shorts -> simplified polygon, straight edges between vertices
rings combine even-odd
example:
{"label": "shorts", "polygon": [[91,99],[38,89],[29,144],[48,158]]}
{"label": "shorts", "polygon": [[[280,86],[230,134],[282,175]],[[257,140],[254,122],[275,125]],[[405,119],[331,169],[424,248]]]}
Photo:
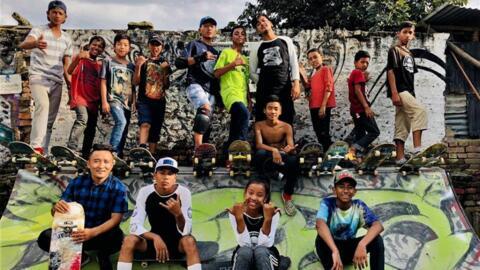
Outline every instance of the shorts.
{"label": "shorts", "polygon": [[408,137],[410,130],[414,131],[425,130],[428,128],[427,115],[426,111],[423,105],[412,95],[408,91],[404,91],[399,93],[400,98],[402,102],[402,106],[396,106],[395,123],[395,131],[394,140],[399,140],[405,142]]}
{"label": "shorts", "polygon": [[158,122],[163,123],[165,115],[166,101],[167,100],[163,99],[158,101],[152,102],[144,101],[140,101],[137,103],[138,119],[138,124],[140,125],[144,123],[154,124]]}
{"label": "shorts", "polygon": [[206,104],[209,104],[211,108],[211,111],[213,111],[215,104],[215,96],[207,92],[198,84],[190,84],[186,89],[187,93],[187,97],[190,102],[194,107],[195,111],[196,110]]}

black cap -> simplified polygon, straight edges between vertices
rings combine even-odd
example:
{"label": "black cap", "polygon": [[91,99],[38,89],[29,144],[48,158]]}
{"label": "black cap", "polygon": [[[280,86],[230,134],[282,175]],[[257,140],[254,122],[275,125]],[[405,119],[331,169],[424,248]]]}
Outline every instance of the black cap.
{"label": "black cap", "polygon": [[334,180],[334,185],[336,185],[342,182],[348,181],[349,182],[354,186],[358,185],[352,174],[347,170],[343,170],[339,172],[338,172],[335,177]]}
{"label": "black cap", "polygon": [[163,41],[161,37],[160,36],[156,34],[152,34],[149,38],[148,43],[150,44],[154,42],[157,42],[161,44],[162,45],[163,45]]}
{"label": "black cap", "polygon": [[211,23],[216,26],[217,24],[216,20],[209,16],[207,16],[203,17],[200,21],[199,27],[200,27],[204,24],[207,23]]}
{"label": "black cap", "polygon": [[67,12],[67,8],[65,4],[61,1],[55,0],[56,1],[51,1],[48,6],[48,11],[50,11],[52,9],[59,8],[63,10],[64,10],[65,14]]}

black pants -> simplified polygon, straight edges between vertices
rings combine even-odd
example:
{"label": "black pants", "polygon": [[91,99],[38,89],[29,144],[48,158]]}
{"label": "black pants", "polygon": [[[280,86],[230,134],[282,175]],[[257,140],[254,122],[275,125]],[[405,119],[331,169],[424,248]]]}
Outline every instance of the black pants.
{"label": "black pants", "polygon": [[326,108],[326,113],[324,117],[325,118],[320,118],[318,114],[320,109],[321,108],[311,108],[310,111],[311,119],[313,127],[319,143],[322,145],[324,151],[327,151],[328,147],[332,144],[330,133],[330,126],[331,112],[332,108]]}
{"label": "black pants", "polygon": [[227,144],[227,149],[231,142],[237,140],[247,140],[248,131],[248,127],[250,114],[247,107],[241,102],[236,102],[232,104],[230,109],[231,121],[230,125],[229,138]]}
{"label": "black pants", "polygon": [[[369,243],[366,248],[368,253],[370,253],[369,265],[371,270],[380,270],[384,269],[385,262],[384,261],[384,246],[382,237],[379,235]],[[353,262],[353,258],[354,254],[359,242],[364,238],[360,237],[348,240],[335,240],[335,244],[339,250],[343,266],[344,265],[350,264]],[[328,246],[318,234],[315,243],[317,253],[324,268],[325,269],[331,269],[333,265],[332,252]]]}
{"label": "black pants", "polygon": [[[285,163],[282,165],[274,165],[275,169],[284,174],[284,178],[287,180],[284,186],[284,192],[291,195],[294,193],[294,189],[296,184],[299,170],[298,165],[297,156],[293,155],[282,154],[282,161]],[[272,158],[272,152],[260,149],[256,152],[253,164],[255,164],[257,172],[261,175],[264,175],[264,165],[267,160]]]}
{"label": "black pants", "polygon": [[[119,251],[121,247],[123,239],[123,233],[119,227],[115,227],[115,228],[83,243],[82,251],[86,251],[93,250],[98,251],[98,258],[100,262],[102,270],[108,270],[112,269],[111,264],[102,264],[101,262],[109,261],[109,256]],[[37,240],[39,246],[43,251],[49,252],[51,239],[52,229],[49,229],[42,231]]]}
{"label": "black pants", "polygon": [[84,135],[82,147],[82,157],[86,159],[88,159],[94,140],[96,132],[97,123],[98,115],[98,108],[94,110],[89,110],[87,109],[88,114],[88,118],[85,130],[84,131]]}
{"label": "black pants", "polygon": [[121,140],[119,144],[117,153],[119,158],[123,158],[123,152],[126,142],[127,137],[129,130],[129,126],[131,118],[131,110],[126,110],[126,109],[124,110],[126,121],[126,125],[122,135]]}
{"label": "black pants", "polygon": [[367,147],[380,135],[380,132],[374,117],[368,118],[365,113],[354,113],[352,115],[355,127],[354,128],[354,140],[353,147],[360,151],[364,152]]}
{"label": "black pants", "polygon": [[[282,107],[282,113],[279,117],[280,120],[285,122],[288,123],[293,126],[293,122],[295,114],[294,104],[290,96],[290,91],[289,89],[288,96],[282,97],[280,97],[280,103]],[[256,123],[258,121],[265,120],[266,118],[264,111],[266,103],[263,99],[267,97],[258,97],[261,95],[257,94],[255,106],[255,119]]]}

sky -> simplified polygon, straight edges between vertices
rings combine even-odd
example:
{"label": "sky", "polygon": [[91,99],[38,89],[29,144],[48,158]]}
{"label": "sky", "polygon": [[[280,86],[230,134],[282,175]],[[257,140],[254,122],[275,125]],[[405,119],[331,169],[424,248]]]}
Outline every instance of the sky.
{"label": "sky", "polygon": [[[64,28],[83,29],[126,29],[129,21],[151,21],[154,25],[154,29],[163,30],[196,30],[200,19],[204,16],[212,16],[217,20],[219,29],[225,27],[229,21],[235,21],[244,9],[247,2],[255,2],[255,0],[62,0],[66,3],[68,17]],[[50,0],[0,0],[0,25],[17,25],[16,21],[11,18],[11,14],[15,11],[26,18],[34,25],[45,24],[46,20],[45,12]],[[467,7],[480,8],[480,0],[470,0]]]}

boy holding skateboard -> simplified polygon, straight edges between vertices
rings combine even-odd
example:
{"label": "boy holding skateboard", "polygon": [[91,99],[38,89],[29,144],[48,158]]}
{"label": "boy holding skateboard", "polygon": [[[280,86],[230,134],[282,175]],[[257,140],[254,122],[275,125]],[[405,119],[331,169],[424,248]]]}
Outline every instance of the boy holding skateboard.
{"label": "boy holding skateboard", "polygon": [[161,54],[163,49],[163,40],[156,34],[152,34],[149,39],[148,44],[150,55],[148,59],[141,55],[137,57],[135,71],[133,78],[134,85],[138,85],[138,102],[137,106],[138,112],[138,121],[140,126],[139,131],[139,146],[147,149],[147,141],[149,150],[153,155],[160,137],[160,133],[164,120],[166,104],[165,91],[170,85],[169,76],[172,71],[168,62]]}
{"label": "boy holding skateboard", "polygon": [[415,96],[414,85],[414,74],[418,71],[412,54],[408,48],[409,42],[415,38],[415,25],[411,22],[407,21],[401,23],[397,31],[398,43],[388,51],[387,72],[388,87],[387,96],[391,98],[396,110],[395,117],[395,131],[394,140],[396,145],[397,159],[397,164],[402,164],[406,162],[405,153],[405,142],[411,130],[413,137],[413,155],[421,151],[421,144],[422,132],[427,129],[428,125],[427,120],[427,114],[424,105],[418,102]]}
{"label": "boy holding skateboard", "polygon": [[350,106],[350,111],[354,124],[354,141],[346,157],[350,160],[357,160],[357,153],[360,152],[364,155],[369,145],[379,136],[380,132],[374,117],[374,113],[371,109],[370,104],[366,96],[366,85],[367,79],[365,74],[369,64],[370,56],[367,51],[360,50],[355,54],[354,61],[355,68],[351,73],[348,79],[349,96]]}
{"label": "boy holding skateboard", "polygon": [[32,96],[35,106],[32,122],[32,127],[30,137],[30,144],[37,152],[43,155],[48,151],[48,147],[53,126],[57,115],[61,100],[63,80],[64,78],[68,88],[70,88],[70,77],[66,71],[69,64],[72,53],[72,41],[70,35],[61,29],[61,25],[66,22],[67,14],[67,9],[65,4],[61,1],[56,1],[49,2],[47,13],[48,24],[33,28],[25,39],[19,46],[22,49],[31,50],[31,56],[29,72],[29,84]]}
{"label": "boy holding skateboard", "polygon": [[[337,173],[334,179],[334,186],[332,190],[335,196],[322,199],[317,215],[316,226],[318,234],[315,243],[316,251],[324,269],[343,269],[344,264],[353,263],[356,269],[362,269],[368,266],[367,259],[367,252],[370,252],[370,269],[375,270],[384,269],[384,247],[383,240],[380,234],[383,230],[382,224],[364,202],[358,199],[352,199],[356,192],[356,187],[357,183],[352,174],[346,170]],[[365,236],[356,238],[357,231],[362,227],[366,228],[367,232]]]}
{"label": "boy holding skateboard", "polygon": [[255,138],[257,151],[255,155],[255,163],[260,174],[264,174],[264,164],[270,158],[277,169],[283,173],[286,181],[282,195],[282,199],[284,203],[286,214],[292,216],[297,212],[292,198],[298,174],[298,165],[293,138],[293,133],[292,126],[285,122],[278,120],[282,112],[282,107],[280,103],[280,99],[276,96],[270,96],[266,101],[264,111],[267,118],[266,120],[256,122],[254,127],[255,133]]}
{"label": "boy holding skateboard", "polygon": [[[196,270],[201,269],[200,259],[195,239],[191,234],[192,219],[191,198],[191,192],[185,187],[176,183],[176,177],[178,170],[177,161],[166,156],[158,161],[156,167],[154,177],[154,184],[141,188],[137,196],[135,209],[130,224],[130,235],[125,238],[120,254],[117,269],[122,270],[132,269],[132,263],[135,251],[146,252],[148,257],[153,258],[163,263],[167,262],[171,259],[179,258],[182,254],[186,255],[187,270]],[[144,226],[145,218],[148,218],[151,228],[149,232]]]}
{"label": "boy holding skateboard", "polygon": [[325,151],[331,145],[330,128],[331,111],[336,105],[336,101],[335,97],[333,73],[330,67],[323,65],[323,57],[319,50],[314,48],[307,52],[308,63],[314,68],[314,74],[309,78],[307,77],[305,69],[301,66],[300,73],[305,88],[311,88],[311,93],[309,99],[309,105],[312,124],[317,137],[318,141],[322,146]]}
{"label": "boy holding skateboard", "polygon": [[194,146],[196,148],[205,141],[207,141],[211,123],[211,119],[215,104],[215,97],[218,93],[219,89],[219,84],[213,73],[215,62],[219,53],[213,46],[213,41],[216,35],[216,30],[217,22],[212,17],[206,16],[201,19],[199,29],[201,38],[190,42],[186,47],[181,56],[176,59],[175,64],[178,69],[188,68],[187,77],[187,97],[196,111],[196,115],[194,119],[193,130]]}
{"label": "boy holding skateboard", "polygon": [[[103,62],[97,59],[104,51],[106,44],[104,39],[99,36],[93,36],[88,45],[88,50],[81,49],[80,53],[73,57],[72,63],[69,66],[67,71],[71,76],[70,102],[69,100],[70,109],[74,110],[76,114],[76,118],[72,127],[67,145],[71,149],[76,153],[81,152],[82,158],[87,158],[92,146],[94,140],[96,129],[100,96],[100,73]],[[80,140],[83,134],[83,141],[81,149],[80,147]]]}
{"label": "boy holding skateboard", "polygon": [[[52,209],[52,215],[56,212],[64,213],[68,212],[68,206],[67,202],[77,202],[83,206],[85,213],[85,229],[76,231],[72,233],[72,237],[75,242],[83,243],[83,250],[98,250],[98,260],[100,265],[100,269],[104,270],[113,269],[109,257],[110,255],[117,252],[121,246],[123,238],[123,233],[119,226],[124,214],[128,211],[127,196],[126,198],[127,190],[123,183],[117,178],[110,174],[114,164],[112,149],[109,145],[94,145],[91,153],[88,159],[88,166],[90,173],[78,177],[70,181],[60,200],[56,203]],[[37,240],[39,247],[43,250],[49,252],[52,229],[47,229],[41,233]]]}
{"label": "boy holding skateboard", "polygon": [[249,106],[247,98],[248,93],[249,67],[248,58],[241,53],[246,40],[246,34],[244,26],[236,26],[231,30],[232,47],[223,50],[220,55],[215,66],[215,77],[220,79],[221,96],[223,103],[229,112],[231,116],[229,137],[227,142],[226,149],[234,140],[247,140],[248,127],[250,114],[248,108]]}

